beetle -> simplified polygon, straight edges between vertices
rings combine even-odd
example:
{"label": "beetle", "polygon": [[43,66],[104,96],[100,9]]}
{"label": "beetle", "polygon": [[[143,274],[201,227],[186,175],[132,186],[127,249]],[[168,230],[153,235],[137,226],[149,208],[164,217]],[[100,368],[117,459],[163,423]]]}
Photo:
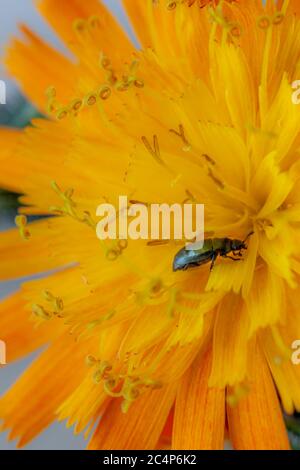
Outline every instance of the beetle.
{"label": "beetle", "polygon": [[218,256],[236,261],[239,261],[243,259],[243,255],[242,250],[246,250],[247,248],[246,242],[254,232],[250,232],[244,240],[225,238],[218,238],[206,239],[202,248],[200,249],[191,249],[183,248],[176,254],[173,263],[173,271],[186,270],[193,267],[197,267],[211,262],[210,271],[214,268],[215,263]]}

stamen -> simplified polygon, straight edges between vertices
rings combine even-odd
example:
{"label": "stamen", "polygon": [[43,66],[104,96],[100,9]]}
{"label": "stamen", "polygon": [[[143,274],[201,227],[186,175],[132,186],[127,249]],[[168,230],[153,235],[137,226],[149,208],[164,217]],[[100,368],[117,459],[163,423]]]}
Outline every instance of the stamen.
{"label": "stamen", "polygon": [[153,137],[153,149],[152,147],[148,140],[145,136],[142,136],[142,141],[144,145],[150,154],[159,164],[163,164],[163,162],[161,158],[159,145],[157,136],[155,134]]}
{"label": "stamen", "polygon": [[40,318],[44,320],[50,320],[52,317],[51,313],[50,313],[44,309],[41,305],[35,304],[32,305],[32,310],[33,314]]}
{"label": "stamen", "polygon": [[182,124],[180,124],[179,127],[179,133],[177,130],[171,129],[170,128],[170,132],[181,138],[184,144],[183,151],[187,152],[191,150],[191,145],[186,138],[184,128]]}

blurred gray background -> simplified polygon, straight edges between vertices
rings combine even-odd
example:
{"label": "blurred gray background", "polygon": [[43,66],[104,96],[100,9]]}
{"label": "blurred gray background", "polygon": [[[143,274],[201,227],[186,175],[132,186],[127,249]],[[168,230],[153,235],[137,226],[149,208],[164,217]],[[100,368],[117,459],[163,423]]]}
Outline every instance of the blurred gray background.
{"label": "blurred gray background", "polygon": [[[0,17],[0,55],[3,56],[5,46],[13,35],[18,35],[18,23],[25,23],[59,49],[65,51],[64,47],[47,24],[35,9],[33,0],[0,0],[0,4],[2,13]],[[7,76],[3,67],[0,62],[0,80],[5,80],[7,87],[7,105],[0,105],[0,125],[22,127],[37,113],[20,94],[16,84]],[[53,425],[26,447],[26,449],[43,450],[47,449],[58,450],[65,449],[69,450],[84,449],[86,444],[82,436],[74,436],[71,429],[67,430],[64,423],[58,423]],[[0,396],[4,393],[33,359],[34,355],[15,364],[0,369]],[[16,201],[14,196],[0,193],[0,230],[4,230],[13,225],[16,208]],[[119,0],[104,0],[105,4],[113,11],[130,35],[132,35],[127,18],[122,8]],[[16,290],[21,280],[15,282],[0,282],[0,300]],[[15,442],[8,443],[6,433],[0,433],[0,450],[15,449]],[[90,0],[82,0],[87,2]]]}

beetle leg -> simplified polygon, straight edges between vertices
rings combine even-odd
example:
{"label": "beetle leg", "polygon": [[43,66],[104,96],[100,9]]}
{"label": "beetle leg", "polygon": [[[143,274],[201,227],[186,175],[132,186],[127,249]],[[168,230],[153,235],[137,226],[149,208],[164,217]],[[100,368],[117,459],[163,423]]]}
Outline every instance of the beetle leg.
{"label": "beetle leg", "polygon": [[210,271],[212,271],[214,267],[215,263],[216,260],[218,255],[215,253],[213,253],[212,258],[211,266],[210,267]]}
{"label": "beetle leg", "polygon": [[228,255],[225,255],[224,258],[230,259],[234,261],[240,261],[244,259],[242,258],[235,258]]}

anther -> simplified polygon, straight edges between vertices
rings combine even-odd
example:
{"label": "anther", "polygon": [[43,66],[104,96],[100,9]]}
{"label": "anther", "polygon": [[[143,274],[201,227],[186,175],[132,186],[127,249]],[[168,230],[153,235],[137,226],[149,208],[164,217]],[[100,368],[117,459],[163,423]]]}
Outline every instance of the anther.
{"label": "anther", "polygon": [[32,311],[36,316],[45,320],[47,320],[51,319],[52,315],[44,309],[45,308],[37,304],[33,304],[32,307]]}

